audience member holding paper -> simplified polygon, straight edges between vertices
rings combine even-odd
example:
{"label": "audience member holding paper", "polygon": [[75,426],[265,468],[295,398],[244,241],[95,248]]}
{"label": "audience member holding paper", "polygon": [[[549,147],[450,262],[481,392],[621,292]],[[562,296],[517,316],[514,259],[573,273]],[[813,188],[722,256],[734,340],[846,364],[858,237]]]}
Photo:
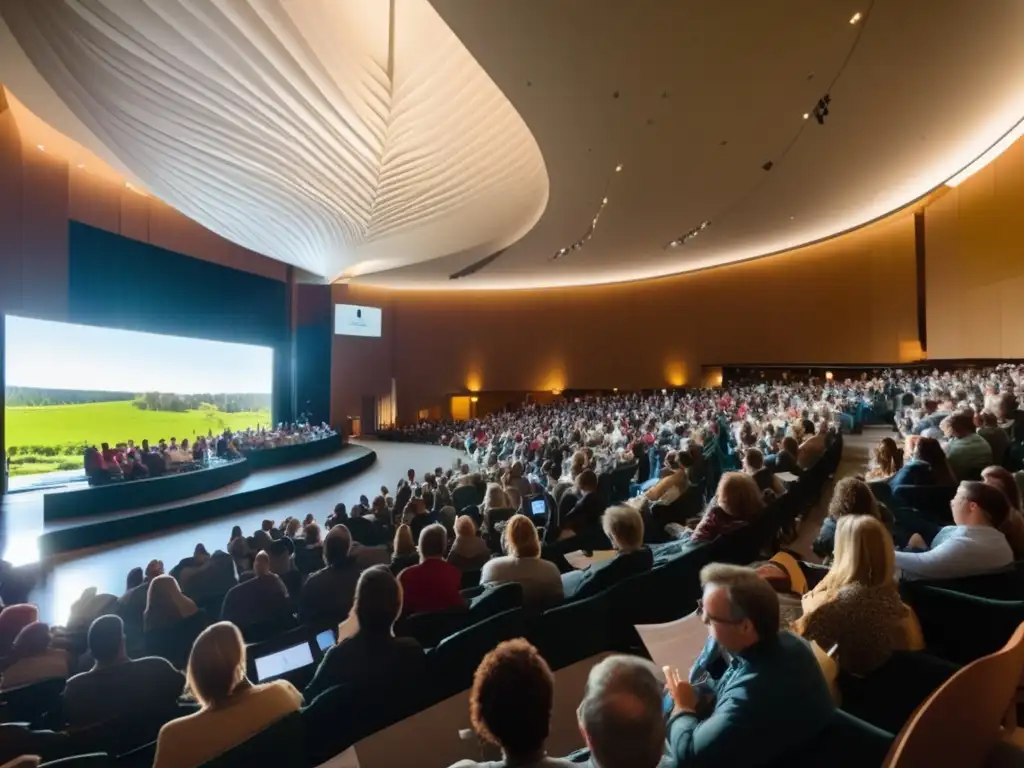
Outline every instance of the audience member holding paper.
{"label": "audience member holding paper", "polygon": [[682,766],[722,766],[770,765],[816,737],[829,721],[834,707],[826,680],[808,642],[779,628],[779,604],[773,588],[751,568],[713,563],[702,570],[703,599],[698,610],[711,636],[686,681],[675,667],[664,669],[673,706],[667,725],[670,755]]}
{"label": "audience member holding paper", "polygon": [[362,572],[357,583],[353,608],[348,619],[339,626],[338,643],[327,651],[304,693],[305,702],[309,703],[320,693],[335,685],[352,685],[376,695],[386,695],[420,682],[424,667],[424,651],[415,639],[406,637],[396,638],[393,634],[393,625],[402,611],[402,590],[399,582],[385,565],[376,565]]}
{"label": "audience member holding paper", "polygon": [[912,611],[902,604],[894,576],[894,549],[892,537],[881,522],[869,515],[848,515],[839,519],[836,529],[834,561],[827,575],[815,588],[803,596],[803,615],[794,625],[794,631],[826,650],[838,644],[837,661],[840,669],[851,674],[866,675],[882,666],[895,650],[923,650],[923,636]]}
{"label": "audience member holding paper", "polygon": [[653,566],[653,553],[643,544],[644,534],[643,516],[635,509],[628,506],[616,506],[606,510],[602,518],[603,529],[617,551],[616,556],[602,562],[593,564],[583,570],[574,571],[560,576],[566,599],[590,597],[627,578],[650,570]]}

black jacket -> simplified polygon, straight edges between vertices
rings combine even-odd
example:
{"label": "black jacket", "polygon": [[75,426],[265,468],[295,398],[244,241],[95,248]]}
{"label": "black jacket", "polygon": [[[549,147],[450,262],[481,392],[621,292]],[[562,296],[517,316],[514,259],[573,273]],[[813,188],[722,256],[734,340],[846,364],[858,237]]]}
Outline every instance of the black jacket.
{"label": "black jacket", "polygon": [[582,578],[570,595],[566,593],[566,598],[583,598],[592,596],[627,578],[651,570],[654,560],[652,551],[645,546],[635,551],[627,553],[620,553],[610,560],[594,564],[582,571]]}

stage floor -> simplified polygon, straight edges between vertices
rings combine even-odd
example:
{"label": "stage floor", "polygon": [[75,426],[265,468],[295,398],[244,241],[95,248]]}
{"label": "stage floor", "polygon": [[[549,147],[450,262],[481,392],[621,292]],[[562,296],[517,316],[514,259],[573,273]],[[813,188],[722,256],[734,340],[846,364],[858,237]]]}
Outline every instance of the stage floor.
{"label": "stage floor", "polygon": [[[60,555],[44,565],[40,583],[31,597],[40,607],[43,620],[58,624],[66,621],[71,605],[86,587],[96,586],[99,591],[121,595],[128,570],[136,566],[144,567],[152,559],[162,559],[168,570],[182,558],[190,555],[197,543],[202,542],[208,550],[225,549],[232,526],[240,525],[246,534],[251,534],[264,519],[272,518],[277,522],[290,515],[301,519],[311,512],[321,525],[339,501],[351,507],[362,493],[372,498],[385,484],[394,495],[397,482],[412,467],[419,477],[438,466],[448,468],[462,454],[440,446],[367,441],[363,444],[377,453],[377,461],[358,475],[333,486],[276,504],[253,508],[200,523],[162,531],[155,534],[101,547]],[[39,561],[37,539],[44,529],[41,499],[34,504],[22,498],[28,493],[4,497],[5,558],[19,564]],[[314,464],[343,455],[334,453],[333,457],[262,471],[212,494],[235,491],[254,482],[281,482],[285,473],[310,473]],[[140,510],[90,518],[122,517]],[[44,526],[67,526],[69,521],[61,521]]]}

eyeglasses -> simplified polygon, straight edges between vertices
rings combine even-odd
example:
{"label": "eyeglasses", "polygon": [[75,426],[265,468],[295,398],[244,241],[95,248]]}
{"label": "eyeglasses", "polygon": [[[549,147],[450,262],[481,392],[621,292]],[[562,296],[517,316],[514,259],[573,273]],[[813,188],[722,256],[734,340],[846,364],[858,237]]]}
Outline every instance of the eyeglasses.
{"label": "eyeglasses", "polygon": [[744,619],[735,620],[716,617],[709,615],[704,609],[703,603],[702,599],[696,599],[696,612],[706,626],[712,623],[728,625],[737,625],[742,623]]}

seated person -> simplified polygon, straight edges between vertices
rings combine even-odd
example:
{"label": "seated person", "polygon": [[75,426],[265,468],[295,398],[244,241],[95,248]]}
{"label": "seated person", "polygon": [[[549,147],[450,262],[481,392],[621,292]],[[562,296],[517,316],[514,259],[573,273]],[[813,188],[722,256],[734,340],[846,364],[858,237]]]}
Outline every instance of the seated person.
{"label": "seated person", "polygon": [[799,445],[793,436],[787,436],[783,438],[780,451],[767,459],[766,460],[766,466],[773,469],[775,473],[791,473],[797,475],[801,475],[802,471],[797,462],[797,455],[799,451]]}
{"label": "seated person", "polygon": [[576,764],[564,759],[547,757],[544,746],[549,734],[554,697],[554,677],[548,665],[533,646],[523,638],[503,641],[485,656],[476,671],[470,697],[470,715],[474,731],[480,739],[501,748],[503,757],[502,761],[481,763],[463,759],[449,768],[570,768]]}
{"label": "seated person", "polygon": [[637,510],[629,506],[615,506],[606,510],[602,518],[602,524],[605,532],[617,552],[616,556],[603,562],[592,564],[585,569],[561,575],[565,598],[584,598],[599,593],[619,581],[650,570],[653,566],[653,554],[644,544],[644,525],[642,516]]}
{"label": "seated person", "polygon": [[3,661],[3,671],[0,677],[0,692],[50,678],[67,678],[69,673],[69,660],[67,651],[51,647],[51,638],[49,626],[42,622],[36,621],[27,625],[17,634],[10,652]]}
{"label": "seated person", "polygon": [[882,523],[870,515],[847,515],[839,519],[835,534],[835,558],[826,576],[814,589],[803,596],[803,615],[795,624],[793,631],[827,651],[838,643],[836,660],[841,671],[857,675],[867,675],[882,666],[895,650],[920,650],[924,644],[911,648],[906,622],[910,621],[909,610],[902,604],[894,574],[894,547],[891,535]]}
{"label": "seated person", "polygon": [[752,476],[761,492],[771,490],[777,498],[785,494],[785,487],[770,468],[765,467],[763,454],[758,448],[750,448],[745,452],[743,460],[743,471]]}
{"label": "seated person", "polygon": [[447,544],[447,533],[439,523],[425,526],[420,535],[419,543],[420,563],[404,569],[399,575],[404,597],[404,613],[409,614],[443,611],[465,606],[465,602],[461,594],[461,571],[444,560]]}
{"label": "seated person", "polygon": [[961,481],[979,478],[982,470],[993,463],[993,455],[991,446],[985,439],[976,433],[973,410],[965,409],[953,413],[948,419],[943,421],[943,430],[950,438],[946,446],[945,453],[956,478]]}
{"label": "seated person", "polygon": [[689,530],[675,524],[669,524],[665,529],[671,529],[680,538],[695,542],[710,541],[744,526],[760,516],[765,507],[764,496],[751,476],[741,472],[726,472],[721,476],[715,497],[708,506],[694,528]]}
{"label": "seated person", "polygon": [[559,518],[563,536],[567,534],[581,535],[600,530],[600,519],[608,503],[598,488],[598,479],[593,470],[585,469],[578,475],[577,486],[581,494],[574,506],[564,515]]}
{"label": "seated person", "polygon": [[530,518],[519,513],[510,519],[502,537],[508,554],[488,561],[482,569],[480,582],[483,586],[517,581],[523,588],[524,608],[539,611],[563,599],[563,587],[558,568],[554,563],[540,558],[541,548],[537,530]]}
{"label": "seated person", "polygon": [[184,690],[185,677],[164,658],[148,657],[133,660],[126,656],[124,626],[119,616],[108,615],[97,618],[90,627],[87,638],[89,651],[94,661],[92,669],[69,678],[63,696],[63,713],[70,728],[80,728],[124,717],[132,717],[149,712],[158,713],[171,711]]}
{"label": "seated person", "polygon": [[1009,503],[1003,493],[995,487],[976,481],[963,481],[950,505],[955,525],[942,527],[929,546],[918,533],[910,538],[910,547],[919,551],[895,552],[895,563],[902,573],[902,578],[910,580],[928,579],[935,580],[959,578],[1001,570],[1013,563],[1013,552],[1005,536],[999,530],[1009,514]]}
{"label": "seated person", "polygon": [[448,562],[462,570],[475,570],[482,567],[490,558],[491,553],[485,541],[477,534],[477,530],[472,518],[467,515],[461,515],[455,521],[454,526],[455,538],[447,558]]}
{"label": "seated person", "polygon": [[653,664],[637,656],[615,655],[606,658],[594,666],[589,673],[584,697],[577,711],[578,723],[590,753],[591,768],[656,768],[661,765],[665,750],[666,727],[662,707],[662,696],[664,687]]}
{"label": "seated person", "polygon": [[1010,506],[1010,510],[1000,530],[1006,537],[1014,553],[1014,560],[1024,559],[1024,514],[1022,514],[1022,497],[1020,489],[1013,474],[1001,466],[992,466],[986,468],[982,473],[982,481],[997,488],[1005,494]]}
{"label": "seated person", "polygon": [[229,622],[220,622],[207,628],[197,637],[188,661],[187,678],[189,687],[201,705],[200,712],[168,722],[161,728],[157,742],[154,768],[183,768],[201,765],[246,740],[283,717],[300,709],[302,697],[291,683],[280,680],[254,686],[246,677],[246,650],[239,629]]}
{"label": "seated person", "polygon": [[868,515],[881,521],[891,530],[893,523],[893,516],[886,507],[879,504],[867,483],[854,477],[847,477],[840,480],[835,484],[826,517],[812,545],[813,552],[823,559],[825,565],[831,564],[836,529],[839,520],[846,516]]}
{"label": "seated person", "polygon": [[887,480],[893,477],[903,466],[903,453],[898,447],[895,440],[889,436],[881,439],[874,449],[871,464],[866,477],[867,481]]}
{"label": "seated person", "polygon": [[702,568],[700,580],[705,590],[697,611],[708,628],[709,640],[690,673],[689,682],[675,669],[665,668],[668,689],[673,705],[667,724],[669,753],[681,765],[771,765],[794,750],[812,741],[830,722],[834,707],[828,686],[815,655],[806,641],[779,629],[779,601],[772,587],[751,568],[715,563]]}
{"label": "seated person", "polygon": [[285,622],[291,617],[291,609],[288,597],[288,592],[282,580],[270,570],[270,558],[264,550],[256,555],[253,565],[254,577],[238,584],[230,589],[225,596],[220,617],[225,621],[229,621],[242,628],[260,624],[268,624],[278,621]]}
{"label": "seated person", "polygon": [[324,567],[325,563],[323,559],[323,546],[321,542],[321,532],[320,527],[316,522],[312,522],[303,528],[303,541],[296,543],[293,559],[295,566],[299,573],[304,575],[312,573]]}
{"label": "seated person", "polygon": [[904,485],[943,486],[951,487],[957,485],[957,480],[939,441],[930,437],[911,437],[907,439],[908,449],[912,457],[889,481],[890,488],[895,491],[899,487]]}
{"label": "seated person", "polygon": [[647,489],[644,494],[646,498],[652,502],[658,502],[662,504],[671,504],[682,496],[688,489],[690,484],[686,465],[679,463],[670,474],[662,478],[652,487]]}
{"label": "seated person", "polygon": [[802,470],[806,470],[813,466],[825,452],[827,446],[828,428],[828,422],[823,420],[817,427],[817,431],[813,435],[809,435],[800,446],[797,455],[797,464]]}
{"label": "seated person", "polygon": [[397,577],[404,569],[419,563],[419,554],[409,525],[402,523],[396,528],[390,565],[391,572]]}
{"label": "seated person", "polygon": [[385,566],[374,566],[363,572],[358,580],[352,614],[341,626],[339,642],[329,649],[321,661],[313,679],[305,690],[304,697],[307,704],[322,692],[335,685],[352,685],[378,696],[386,696],[417,685],[424,670],[424,651],[415,639],[406,637],[395,638],[392,627],[402,611],[402,591],[398,581]]}
{"label": "seated person", "polygon": [[1001,466],[1010,446],[1010,438],[1006,430],[999,426],[999,418],[993,411],[984,410],[975,419],[977,426],[977,434],[987,441],[992,449],[993,457],[993,463]]}
{"label": "seated person", "polygon": [[298,615],[300,623],[307,624],[343,620],[350,612],[359,575],[358,563],[350,557],[351,539],[347,526],[339,525],[331,529],[324,539],[324,555],[327,566],[310,575],[300,591]]}

